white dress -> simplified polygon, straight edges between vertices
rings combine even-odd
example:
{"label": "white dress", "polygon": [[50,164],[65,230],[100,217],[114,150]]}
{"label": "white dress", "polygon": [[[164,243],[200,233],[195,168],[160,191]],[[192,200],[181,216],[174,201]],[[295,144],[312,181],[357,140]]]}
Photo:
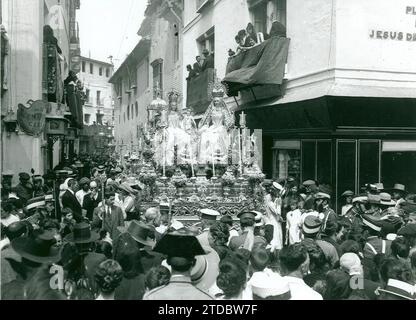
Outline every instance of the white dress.
{"label": "white dress", "polygon": [[288,232],[288,241],[290,245],[296,243],[301,242],[301,235],[302,217],[302,213],[298,208],[294,210],[287,213],[287,221],[286,228]]}
{"label": "white dress", "polygon": [[265,221],[266,225],[267,224],[273,225],[273,238],[270,244],[272,251],[282,249],[283,245],[283,234],[281,222],[278,220],[281,215],[281,198],[277,198],[273,202],[271,195],[267,194],[264,199],[266,212]]}

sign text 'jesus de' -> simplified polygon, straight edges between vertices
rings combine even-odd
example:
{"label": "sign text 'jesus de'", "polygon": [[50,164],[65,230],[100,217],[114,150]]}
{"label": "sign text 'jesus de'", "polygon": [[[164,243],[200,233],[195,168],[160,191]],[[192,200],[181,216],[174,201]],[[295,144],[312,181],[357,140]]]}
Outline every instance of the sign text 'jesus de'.
{"label": "sign text 'jesus de'", "polygon": [[[385,30],[371,29],[369,35],[370,39],[391,40],[415,42],[416,42],[416,32],[405,31],[393,30]],[[405,14],[407,15],[411,15],[416,16],[416,6],[406,6],[405,9]],[[415,23],[414,27],[416,27],[416,20],[415,18]]]}

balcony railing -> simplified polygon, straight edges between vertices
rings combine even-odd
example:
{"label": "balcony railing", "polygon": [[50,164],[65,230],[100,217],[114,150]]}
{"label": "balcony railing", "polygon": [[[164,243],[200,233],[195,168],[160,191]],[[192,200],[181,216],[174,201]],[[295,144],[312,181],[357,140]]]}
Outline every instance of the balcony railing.
{"label": "balcony railing", "polygon": [[205,112],[210,102],[208,95],[208,84],[214,81],[214,69],[210,68],[205,70],[197,76],[192,78],[187,81],[187,107],[193,110],[196,115],[201,114]]}
{"label": "balcony railing", "polygon": [[257,45],[239,53],[229,58],[226,70],[226,76],[222,81],[228,85],[228,96],[237,96],[239,91],[250,89],[257,86],[272,86],[274,90],[270,90],[269,97],[281,95],[281,86],[284,78],[285,66],[287,61],[289,44],[290,40],[283,37],[275,36]]}

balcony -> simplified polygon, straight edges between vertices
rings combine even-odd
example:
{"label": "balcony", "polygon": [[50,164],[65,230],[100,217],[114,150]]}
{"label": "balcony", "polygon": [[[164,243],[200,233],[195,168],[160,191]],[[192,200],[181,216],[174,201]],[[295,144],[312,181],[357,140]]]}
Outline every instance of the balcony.
{"label": "balcony", "polygon": [[187,108],[191,108],[195,115],[202,114],[205,112],[210,102],[210,98],[208,96],[208,84],[214,81],[214,69],[209,68],[197,76],[192,78],[187,81]]}
{"label": "balcony", "polygon": [[223,81],[228,87],[228,96],[237,96],[239,91],[250,90],[254,95],[253,88],[260,86],[268,88],[267,93],[261,98],[268,98],[283,95],[281,86],[284,78],[285,71],[285,67],[287,60],[290,39],[278,36],[274,36],[257,45],[239,53],[229,58],[226,70],[226,75]]}

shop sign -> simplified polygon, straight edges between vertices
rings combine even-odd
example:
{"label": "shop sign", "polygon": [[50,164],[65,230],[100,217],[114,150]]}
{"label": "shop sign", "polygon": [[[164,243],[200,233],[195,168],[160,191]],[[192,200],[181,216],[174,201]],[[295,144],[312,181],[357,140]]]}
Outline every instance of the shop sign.
{"label": "shop sign", "polygon": [[29,106],[27,107],[22,104],[18,104],[17,116],[17,120],[20,127],[24,132],[30,135],[38,135],[44,131],[45,125],[45,120],[46,110],[48,106],[48,102],[40,100],[34,101],[29,99],[28,104]]}

